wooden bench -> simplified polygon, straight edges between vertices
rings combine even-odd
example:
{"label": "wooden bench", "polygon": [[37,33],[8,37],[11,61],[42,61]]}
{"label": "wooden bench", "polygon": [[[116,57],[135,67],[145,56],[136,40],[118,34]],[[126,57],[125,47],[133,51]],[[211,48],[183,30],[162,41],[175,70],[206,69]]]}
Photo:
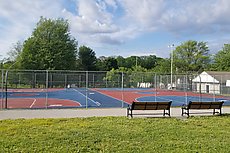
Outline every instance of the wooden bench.
{"label": "wooden bench", "polygon": [[156,113],[154,114],[150,113],[152,114],[143,113],[145,114],[137,113],[139,114],[133,114],[133,110],[163,110],[163,116],[167,115],[170,116],[170,109],[172,101],[166,102],[135,102],[135,101],[130,105],[128,106],[127,111],[127,118],[130,114],[131,117],[133,117],[133,115],[155,115]]}
{"label": "wooden bench", "polygon": [[[185,114],[187,114],[188,117],[190,114],[194,114],[195,113],[191,113],[190,110],[190,109],[194,109],[198,110],[203,109],[213,109],[213,115],[216,114],[220,114],[221,116],[221,109],[224,102],[223,101],[219,102],[193,102],[191,100],[187,106],[182,106],[182,117]],[[216,111],[217,108],[220,111]]]}

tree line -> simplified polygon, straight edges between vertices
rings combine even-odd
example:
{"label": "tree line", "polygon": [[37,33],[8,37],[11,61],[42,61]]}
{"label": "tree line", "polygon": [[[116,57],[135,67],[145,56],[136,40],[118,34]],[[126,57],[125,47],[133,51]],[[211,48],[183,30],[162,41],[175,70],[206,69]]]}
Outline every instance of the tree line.
{"label": "tree line", "polygon": [[4,63],[2,59],[1,69],[16,69],[39,70],[66,70],[89,71],[134,71],[147,72],[170,73],[172,63],[173,73],[200,72],[204,70],[225,71],[230,71],[230,44],[224,44],[222,50],[218,51],[216,55],[212,55],[209,53],[209,49],[206,42],[191,40],[184,42],[180,45],[174,48],[171,53],[169,58],[162,58],[155,55],[143,56],[129,56],[131,57],[113,56],[108,57],[102,56],[97,58],[94,50],[89,47],[83,45],[78,47],[78,41],[71,35],[68,21],[63,19],[49,19],[41,17],[30,37],[23,42],[17,42],[8,53],[9,57]]}

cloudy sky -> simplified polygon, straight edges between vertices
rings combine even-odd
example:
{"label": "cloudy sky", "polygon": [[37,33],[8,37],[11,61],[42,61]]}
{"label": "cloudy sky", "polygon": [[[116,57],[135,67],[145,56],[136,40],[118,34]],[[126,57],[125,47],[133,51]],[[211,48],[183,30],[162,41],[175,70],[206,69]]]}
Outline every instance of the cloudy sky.
{"label": "cloudy sky", "polygon": [[41,16],[54,19],[60,17],[68,20],[70,24],[70,29],[71,33],[78,41],[79,45],[85,45],[91,48],[96,52],[96,56],[113,56],[120,55],[126,57],[132,55],[148,55],[153,54],[162,57],[169,57],[170,48],[167,47],[172,44],[179,45],[183,42],[189,40],[206,41],[212,54],[220,50],[225,43],[230,43],[230,0],[0,0],[0,59],[7,56],[7,53],[13,45],[18,41],[22,42],[30,36]]}

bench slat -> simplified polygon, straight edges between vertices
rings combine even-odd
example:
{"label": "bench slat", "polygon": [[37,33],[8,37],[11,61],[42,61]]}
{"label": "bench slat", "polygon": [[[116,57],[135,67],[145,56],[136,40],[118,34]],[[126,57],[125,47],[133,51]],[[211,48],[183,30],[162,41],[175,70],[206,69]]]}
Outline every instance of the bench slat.
{"label": "bench slat", "polygon": [[[130,105],[132,106],[128,107],[127,112],[127,116],[130,115],[131,115],[132,118],[132,115],[135,115],[131,112],[134,110],[164,110],[163,116],[164,115],[165,117],[165,113],[166,114],[170,116],[170,108],[172,101],[166,102],[135,102],[135,101]],[[165,112],[166,109],[169,112]]]}
{"label": "bench slat", "polygon": [[[184,107],[182,107],[182,117],[183,115],[183,114],[187,114],[189,117],[189,110],[192,109],[213,109],[213,114],[217,113],[221,114],[221,110],[222,106],[224,102],[223,101],[221,102],[194,102],[190,101],[188,105]],[[220,112],[216,112],[215,109],[219,109],[220,111]]]}

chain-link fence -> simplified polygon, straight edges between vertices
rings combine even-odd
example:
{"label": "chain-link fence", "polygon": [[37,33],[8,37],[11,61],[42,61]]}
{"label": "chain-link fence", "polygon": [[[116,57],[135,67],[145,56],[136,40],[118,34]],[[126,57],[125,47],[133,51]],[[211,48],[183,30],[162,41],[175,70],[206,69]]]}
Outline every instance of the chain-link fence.
{"label": "chain-link fence", "polygon": [[78,108],[101,107],[124,107],[133,101],[166,101],[173,100],[175,106],[186,104],[189,100],[200,101],[213,101],[224,100],[229,101],[230,91],[230,73],[222,73],[182,74],[161,74],[146,72],[117,72],[111,71],[107,72],[77,71],[48,71],[36,70],[32,71],[12,70],[1,70],[1,109],[18,108],[65,108],[74,107]]}

